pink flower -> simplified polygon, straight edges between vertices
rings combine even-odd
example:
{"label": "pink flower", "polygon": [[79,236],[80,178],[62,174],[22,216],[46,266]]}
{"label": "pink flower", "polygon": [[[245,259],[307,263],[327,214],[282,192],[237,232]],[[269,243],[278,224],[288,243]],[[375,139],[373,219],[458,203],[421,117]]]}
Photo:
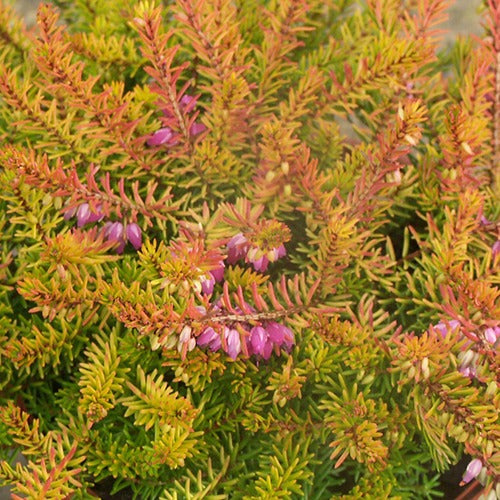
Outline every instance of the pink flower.
{"label": "pink flower", "polygon": [[447,335],[449,331],[453,331],[458,328],[460,327],[460,322],[456,320],[452,319],[452,320],[444,322],[441,322],[433,326],[434,330],[436,330],[441,334],[443,338]]}
{"label": "pink flower", "polygon": [[473,479],[478,476],[481,471],[482,467],[482,463],[481,460],[477,459],[473,459],[468,465],[464,474],[462,480],[460,484],[463,485],[468,483]]}
{"label": "pink flower", "polygon": [[248,259],[250,263],[252,263],[254,268],[256,271],[265,272],[267,269],[269,263],[269,259],[265,256],[263,256],[259,258],[254,260],[250,259]]}
{"label": "pink flower", "polygon": [[206,130],[206,126],[200,123],[194,122],[189,129],[190,135],[194,136],[200,134]]}
{"label": "pink flower", "polygon": [[250,344],[252,349],[252,353],[255,354],[263,355],[265,347],[268,340],[268,333],[264,328],[260,326],[255,326],[250,331]]}
{"label": "pink flower", "polygon": [[290,350],[294,343],[294,336],[292,331],[283,325],[275,322],[269,322],[261,326],[255,326],[250,331],[250,335],[247,339],[248,353],[258,355],[267,360],[271,357],[272,352],[277,348],[283,348],[287,350]]}
{"label": "pink flower", "polygon": [[268,340],[264,346],[262,354],[263,359],[267,360],[270,358],[273,351],[273,347],[274,347],[273,343],[268,339]]}
{"label": "pink flower", "polygon": [[109,227],[109,229],[107,235],[109,240],[112,240],[119,241],[122,239],[123,235],[123,224],[120,222],[113,222]]}
{"label": "pink flower", "polygon": [[266,331],[268,332],[270,340],[276,345],[281,346],[285,341],[289,342],[293,342],[293,334],[290,329],[285,326],[275,322],[270,321],[266,326]]}
{"label": "pink flower", "polygon": [[[91,211],[89,203],[83,203],[76,209],[77,221],[77,226],[81,227],[89,223],[96,222],[102,220],[104,216],[100,210],[100,206],[97,205],[96,212]],[[75,209],[71,209],[65,214],[64,218],[67,220],[72,217],[75,213]]]}
{"label": "pink flower", "polygon": [[234,264],[240,259],[244,258],[246,263],[251,263],[256,271],[265,272],[267,269],[270,262],[273,262],[286,255],[286,250],[283,244],[282,244],[275,248],[267,249],[262,249],[256,246],[252,246],[246,237],[242,233],[238,233],[228,242],[227,247],[228,251],[227,262],[230,264]]}
{"label": "pink flower", "polygon": [[246,339],[249,354],[257,355],[268,361],[274,351],[278,352],[279,347],[289,351],[294,344],[294,336],[292,331],[283,325],[275,322],[269,322],[262,325],[255,326],[250,330],[250,334]]}
{"label": "pink flower", "polygon": [[96,208],[96,212],[91,212],[90,216],[88,220],[89,223],[102,221],[101,220],[105,217],[104,216],[101,211],[100,205],[99,204]]}
{"label": "pink flower", "polygon": [[275,257],[274,261],[286,255],[286,249],[282,243],[279,247],[274,249]]}
{"label": "pink flower", "polygon": [[173,131],[170,127],[164,127],[154,132],[152,136],[146,141],[149,146],[159,146],[165,144],[172,146],[178,142]]}
{"label": "pink flower", "polygon": [[227,260],[229,264],[234,264],[240,259],[245,257],[248,249],[248,241],[246,237],[241,233],[239,233],[232,238],[227,244],[228,253]]}
{"label": "pink flower", "polygon": [[119,245],[116,248],[117,253],[121,254],[124,249],[126,241],[124,237],[124,228],[122,222],[115,222],[105,226],[105,230],[104,234],[109,239],[107,240],[115,242]]}
{"label": "pink flower", "polygon": [[497,340],[500,336],[500,327],[489,327],[491,328],[487,328],[484,332],[484,336],[486,341],[491,344],[495,344]]}
{"label": "pink flower", "polygon": [[223,261],[219,262],[219,266],[217,268],[210,270],[210,273],[215,281],[219,282],[223,281],[225,266],[223,262],[221,262]]}
{"label": "pink flower", "polygon": [[241,342],[240,335],[238,331],[234,329],[225,328],[224,333],[227,345],[227,353],[234,361],[241,350]]}
{"label": "pink flower", "polygon": [[78,207],[77,212],[77,227],[81,227],[88,223],[91,215],[90,207],[88,203],[83,203]]}
{"label": "pink flower", "polygon": [[464,377],[467,377],[471,379],[475,378],[477,376],[476,367],[472,365],[468,366],[460,366],[459,371]]}
{"label": "pink flower", "polygon": [[127,225],[126,231],[127,239],[137,251],[141,247],[142,243],[142,235],[140,227],[136,223],[132,223]]}
{"label": "pink flower", "polygon": [[184,111],[189,113],[189,112],[193,110],[196,104],[196,100],[193,96],[186,94],[184,95],[183,95],[179,102],[180,106]]}
{"label": "pink flower", "polygon": [[206,295],[211,295],[213,292],[214,287],[215,283],[215,279],[210,275],[211,277],[201,280],[201,284],[202,292]]}
{"label": "pink flower", "polygon": [[207,327],[197,339],[197,344],[201,347],[208,346],[212,351],[216,351],[220,349],[221,345],[221,341],[220,336],[213,328]]}

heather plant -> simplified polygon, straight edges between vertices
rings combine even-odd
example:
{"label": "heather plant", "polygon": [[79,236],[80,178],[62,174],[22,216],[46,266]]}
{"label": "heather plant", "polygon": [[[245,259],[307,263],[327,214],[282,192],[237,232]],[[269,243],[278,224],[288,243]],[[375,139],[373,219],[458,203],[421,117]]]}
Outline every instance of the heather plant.
{"label": "heather plant", "polygon": [[125,0],[60,0],[39,7],[36,26],[28,30],[3,0],[0,4],[0,477],[17,498],[106,498],[117,492],[137,499],[430,498],[442,496],[441,475],[462,459],[463,483],[480,482],[488,499],[500,498],[499,354],[500,174],[500,2],[489,0],[483,4],[484,38],[458,38],[451,47],[442,45],[440,27],[449,6],[446,0],[174,0],[133,2]]}

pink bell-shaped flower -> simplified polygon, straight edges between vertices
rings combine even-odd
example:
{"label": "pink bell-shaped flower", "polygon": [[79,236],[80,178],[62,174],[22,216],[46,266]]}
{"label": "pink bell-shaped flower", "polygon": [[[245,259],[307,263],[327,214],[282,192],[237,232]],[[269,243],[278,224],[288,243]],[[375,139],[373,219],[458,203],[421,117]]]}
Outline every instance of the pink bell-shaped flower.
{"label": "pink bell-shaped flower", "polygon": [[284,245],[282,244],[276,249],[275,250],[276,260],[285,256],[286,254],[286,249]]}
{"label": "pink bell-shaped flower", "polygon": [[270,321],[266,326],[266,331],[268,332],[269,338],[275,345],[281,346],[285,341],[285,339],[289,340],[289,341],[293,339],[293,334],[290,329],[285,326],[275,322]]}
{"label": "pink bell-shaped flower", "polygon": [[137,251],[142,245],[142,233],[140,227],[135,223],[131,223],[127,225],[126,231],[127,239]]}
{"label": "pink bell-shaped flower", "polygon": [[227,348],[227,353],[234,361],[241,350],[241,341],[239,332],[235,329],[226,328],[224,332],[226,340]]}
{"label": "pink bell-shaped flower", "polygon": [[221,346],[221,341],[220,336],[212,327],[207,327],[197,339],[197,344],[201,347],[207,346],[213,351],[217,351]]}
{"label": "pink bell-shaped flower", "polygon": [[484,336],[486,341],[491,344],[495,344],[497,340],[497,339],[500,335],[500,327],[493,327],[495,328],[489,327],[491,328],[487,328],[484,332]]}
{"label": "pink bell-shaped flower", "polygon": [[173,145],[177,142],[174,137],[174,133],[170,127],[164,127],[157,130],[147,141],[148,146],[159,146],[165,144]]}
{"label": "pink bell-shaped flower", "polygon": [[255,260],[249,260],[253,265],[255,270],[257,271],[264,272],[266,271],[269,263],[269,260],[265,255]]}
{"label": "pink bell-shaped flower", "polygon": [[190,135],[195,136],[200,134],[206,130],[206,126],[205,125],[200,123],[194,122],[189,129]]}
{"label": "pink bell-shaped flower", "polygon": [[233,236],[227,244],[227,248],[228,252],[227,260],[229,264],[234,264],[240,259],[246,256],[248,248],[248,241],[246,237],[241,233],[236,234],[238,235]]}
{"label": "pink bell-shaped flower", "polygon": [[220,282],[223,281],[224,276],[225,266],[223,262],[222,261],[219,263],[219,267],[218,267],[214,269],[210,270],[210,273],[216,282]]}
{"label": "pink bell-shaped flower", "polygon": [[78,207],[77,212],[77,225],[78,227],[82,227],[89,222],[89,220],[91,216],[91,212],[90,207],[88,203],[83,203]]}
{"label": "pink bell-shaped flower", "polygon": [[452,320],[445,322],[441,322],[433,326],[434,330],[436,330],[440,333],[443,338],[446,336],[449,331],[452,331],[460,327],[460,322],[456,320],[452,319]]}
{"label": "pink bell-shaped flower", "polygon": [[268,339],[268,334],[264,328],[260,326],[256,326],[251,329],[250,334],[250,342],[253,354],[263,355],[265,346]]}
{"label": "pink bell-shaped flower", "polygon": [[460,484],[463,485],[468,483],[473,479],[478,476],[481,471],[482,467],[482,463],[481,460],[477,459],[473,459],[468,465],[464,474],[462,480]]}
{"label": "pink bell-shaped flower", "polygon": [[207,295],[211,295],[213,292],[214,287],[215,283],[215,280],[211,274],[209,273],[210,277],[205,279],[201,280],[201,289],[203,294]]}
{"label": "pink bell-shaped flower", "polygon": [[270,340],[271,339],[268,339],[265,344],[262,351],[262,355],[263,359],[267,360],[271,357],[273,350],[274,345],[273,344]]}
{"label": "pink bell-shaped flower", "polygon": [[89,217],[88,220],[89,223],[101,221],[104,217],[104,215],[102,214],[100,205],[99,204],[96,208],[96,212],[91,212]]}
{"label": "pink bell-shaped flower", "polygon": [[109,226],[107,235],[109,240],[119,241],[122,239],[123,235],[123,224],[120,222],[114,222]]}
{"label": "pink bell-shaped flower", "polygon": [[118,246],[116,248],[116,252],[120,254],[123,253],[126,241],[124,238],[124,228],[122,222],[115,222],[110,224],[106,229],[105,233],[109,241],[112,241],[118,243]]}

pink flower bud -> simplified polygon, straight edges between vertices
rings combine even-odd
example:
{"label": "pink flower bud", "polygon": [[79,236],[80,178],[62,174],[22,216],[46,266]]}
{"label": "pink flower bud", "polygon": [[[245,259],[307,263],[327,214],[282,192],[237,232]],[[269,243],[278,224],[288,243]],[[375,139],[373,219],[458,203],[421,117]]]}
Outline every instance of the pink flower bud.
{"label": "pink flower bud", "polygon": [[260,326],[256,326],[251,329],[250,334],[251,335],[250,340],[251,345],[253,353],[262,355],[264,353],[264,349],[268,338],[268,334],[264,328]]}
{"label": "pink flower bud", "polygon": [[198,123],[194,122],[191,126],[189,131],[190,133],[190,135],[195,136],[200,134],[206,130],[206,126],[200,123]]}
{"label": "pink flower bud", "polygon": [[478,476],[481,471],[482,467],[482,463],[481,460],[477,459],[473,459],[468,465],[462,479],[461,485],[467,484],[468,483],[473,479]]}
{"label": "pink flower bud", "polygon": [[212,327],[207,327],[197,339],[197,344],[201,347],[207,346],[213,351],[217,351],[221,346],[221,340],[219,335]]}
{"label": "pink flower bud", "polygon": [[102,227],[101,231],[104,237],[105,238],[107,239],[109,235],[109,230],[110,232],[111,227],[114,223],[115,222],[107,221]]}
{"label": "pink flower bud", "polygon": [[185,325],[181,331],[180,335],[179,336],[179,341],[183,343],[184,343],[188,342],[191,338],[191,334],[192,330],[191,326]]}
{"label": "pink flower bud", "polygon": [[77,214],[77,227],[81,227],[88,223],[90,218],[91,214],[90,208],[88,203],[83,203],[78,207]]}
{"label": "pink flower bud", "polygon": [[174,133],[170,127],[166,127],[158,129],[147,141],[148,146],[158,146],[167,143],[173,145],[177,142],[174,138]]}
{"label": "pink flower bud", "polygon": [[128,241],[132,244],[135,249],[137,250],[141,247],[142,243],[142,233],[140,227],[135,223],[127,224],[126,233]]}
{"label": "pink flower bud", "polygon": [[226,328],[224,333],[226,338],[227,348],[227,353],[233,360],[237,357],[241,350],[241,342],[240,335],[238,331],[234,329],[230,329]]}
{"label": "pink flower bud", "polygon": [[447,335],[449,331],[452,331],[460,327],[460,322],[456,320],[451,320],[447,322],[441,322],[433,326],[434,330],[436,330],[444,337]]}
{"label": "pink flower bud", "polygon": [[273,351],[273,343],[268,339],[265,344],[263,348],[262,354],[263,359],[267,360],[270,358]]}
{"label": "pink flower bud", "polygon": [[215,279],[213,279],[213,277],[207,279],[203,279],[201,282],[201,286],[202,292],[206,295],[211,295],[213,292],[214,287],[215,283]]}
{"label": "pink flower bud", "polygon": [[118,243],[118,246],[116,248],[116,252],[119,254],[123,253],[126,241],[124,238],[124,230],[122,222],[115,222],[106,228],[105,233],[107,236],[109,241],[112,241]]}
{"label": "pink flower bud", "polygon": [[96,208],[96,212],[91,212],[89,217],[88,220],[89,223],[96,222],[97,222],[103,219],[104,217],[104,215],[102,214],[100,205],[99,204]]}
{"label": "pink flower bud", "polygon": [[270,321],[266,326],[266,330],[269,335],[269,339],[274,343],[279,346],[284,343],[286,338],[289,341],[293,339],[293,333],[285,326],[275,322]]}
{"label": "pink flower bud", "polygon": [[70,219],[75,215],[77,211],[77,207],[73,207],[65,211],[64,216],[64,220],[66,220],[66,221]]}
{"label": "pink flower bud", "polygon": [[248,241],[242,233],[239,233],[233,237],[227,244],[228,253],[227,260],[229,264],[235,264],[238,260],[242,258],[246,255],[248,248]]}
{"label": "pink flower bud", "polygon": [[210,273],[216,282],[220,282],[223,280],[225,267],[224,263],[222,261],[219,263],[219,267],[216,268],[211,270]]}
{"label": "pink flower bud", "polygon": [[123,234],[123,224],[120,222],[113,222],[109,227],[108,235],[107,235],[109,240],[118,241],[122,240]]}
{"label": "pink flower bud", "polygon": [[254,269],[257,271],[265,272],[267,269],[269,263],[269,259],[265,256],[263,256],[255,260],[250,260],[250,261],[253,265]]}
{"label": "pink flower bud", "polygon": [[275,254],[276,260],[286,255],[286,249],[282,243],[276,250],[275,248]]}
{"label": "pink flower bud", "polygon": [[498,336],[496,330],[498,330],[498,334],[500,334],[500,328],[496,327],[494,328],[487,328],[484,332],[484,336],[486,341],[491,344],[495,344]]}
{"label": "pink flower bud", "polygon": [[119,243],[115,250],[117,254],[122,254],[124,250],[126,242],[126,241],[122,239]]}

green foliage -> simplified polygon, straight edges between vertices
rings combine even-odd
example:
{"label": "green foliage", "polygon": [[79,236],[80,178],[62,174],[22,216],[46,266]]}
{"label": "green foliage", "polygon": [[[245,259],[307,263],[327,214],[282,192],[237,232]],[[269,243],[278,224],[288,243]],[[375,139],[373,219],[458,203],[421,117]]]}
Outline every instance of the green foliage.
{"label": "green foliage", "polygon": [[[482,40],[460,39],[446,49],[440,43],[440,26],[449,5],[445,0],[185,0],[165,1],[57,0],[39,7],[36,26],[27,30],[4,0],[0,2],[0,483],[11,486],[15,498],[93,498],[121,492],[136,499],[433,498],[443,496],[440,475],[466,455],[481,462],[480,481],[493,492],[500,480],[499,406],[500,122],[499,86],[500,6],[498,0],[484,1],[485,35]],[[20,453],[28,463],[13,464]]]}

